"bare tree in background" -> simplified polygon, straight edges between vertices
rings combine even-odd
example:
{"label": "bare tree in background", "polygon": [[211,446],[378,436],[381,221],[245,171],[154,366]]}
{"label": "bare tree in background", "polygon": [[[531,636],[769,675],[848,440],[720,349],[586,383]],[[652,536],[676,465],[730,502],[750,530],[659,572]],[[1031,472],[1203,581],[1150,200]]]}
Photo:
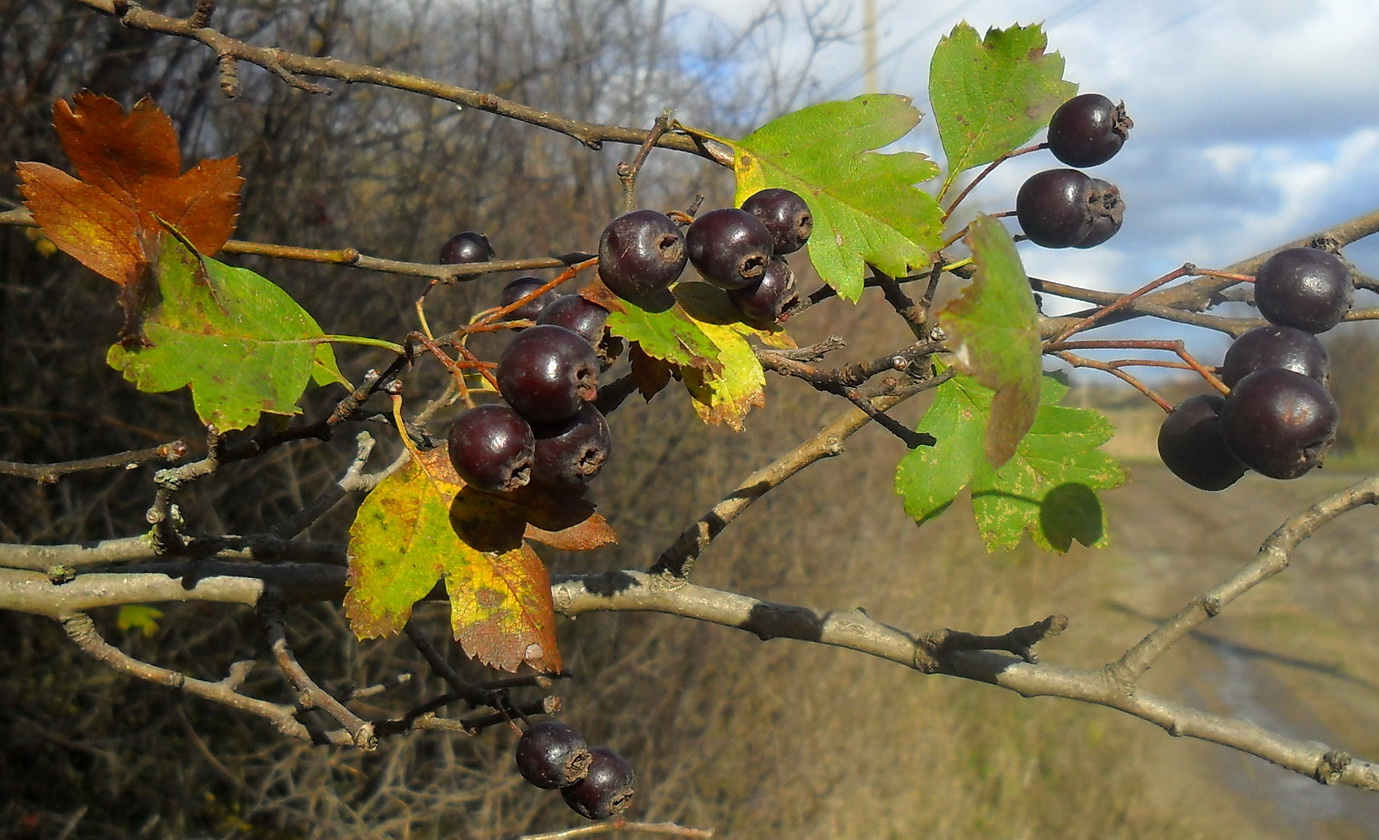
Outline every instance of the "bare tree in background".
{"label": "bare tree in background", "polygon": [[[1055,657],[1110,664],[1085,668],[1039,664],[1031,648],[1063,629],[1053,609],[1101,607],[1101,594],[1068,595],[1066,581],[1097,562],[1083,557],[1056,568],[1023,549],[1014,560],[986,557],[960,524],[928,523],[919,538],[890,495],[893,464],[904,443],[854,412],[839,419],[804,377],[785,377],[743,435],[707,428],[664,398],[614,416],[619,465],[596,486],[600,507],[616,512],[622,543],[597,552],[549,555],[567,621],[559,628],[572,680],[525,682],[510,703],[563,703],[565,719],[633,758],[639,776],[637,814],[659,832],[740,837],[982,836],[1019,824],[1033,836],[1208,837],[1228,826],[1220,803],[1184,784],[1168,809],[1145,786],[1162,749],[1139,721],[1240,748],[1326,782],[1379,789],[1373,764],[1224,715],[1203,714],[1142,689],[1139,677],[1225,603],[1286,566],[1295,544],[1376,495],[1372,484],[1336,491],[1322,506],[1288,521],[1255,559],[1225,558],[1190,604],[1127,652],[1070,632]],[[627,196],[617,173],[666,110],[724,136],[738,136],[821,91],[804,57],[778,55],[784,7],[771,5],[744,30],[685,44],[665,2],[585,0],[378,3],[315,0],[216,6],[210,26],[247,46],[280,48],[285,62],[332,58],[465,88],[545,113],[529,121],[416,92],[237,62],[235,99],[221,96],[229,78],[211,50],[145,14],[192,15],[191,3],[149,2],[118,21],[114,3],[23,1],[0,4],[0,290],[2,461],[42,466],[168,443],[201,428],[183,394],[138,394],[100,359],[120,325],[105,282],[51,253],[20,222],[15,161],[64,163],[50,126],[52,103],[86,87],[130,103],[149,94],[175,119],[186,161],[238,153],[246,181],[236,238],[427,264],[455,230],[485,230],[502,258],[541,258],[590,251]],[[333,597],[283,604],[160,596],[152,625],[119,627],[118,598],[58,622],[25,604],[22,586],[55,570],[33,558],[146,532],[151,469],[76,471],[44,485],[0,475],[0,577],[5,759],[0,765],[0,834],[22,837],[513,837],[570,825],[568,810],[512,773],[510,734],[481,696],[449,697],[496,679],[456,651],[433,648],[448,632],[445,606],[421,604],[407,636],[358,644]],[[353,431],[389,427],[381,407],[331,445],[297,440],[225,466],[178,501],[190,533],[264,538],[267,574],[319,574],[327,589],[339,584],[353,503],[304,517],[349,474],[355,502],[369,477],[354,469]],[[272,276],[333,333],[398,336],[415,327],[414,303],[434,278],[244,254],[233,261]],[[852,359],[887,359],[916,341],[890,287],[826,322],[791,327],[800,344],[826,348],[830,334],[848,333]],[[683,155],[656,148],[637,178],[644,206],[688,208],[698,194],[729,201],[719,162],[680,135]],[[914,670],[991,683],[1020,693],[1086,699],[1130,714],[1109,725],[1080,705],[1017,707],[1007,695],[917,679]],[[492,305],[499,278],[436,287],[426,311],[442,323]],[[731,522],[733,539],[693,545],[706,562],[660,589],[664,557]],[[812,3],[812,49],[849,37],[843,4]],[[351,749],[332,701],[356,719],[394,723],[375,749]],[[641,132],[629,142],[578,142],[564,119]],[[744,51],[767,54],[763,79],[725,71]],[[445,376],[423,368],[406,382],[409,393],[439,392]],[[386,367],[378,350],[351,348],[340,355],[351,368]],[[744,644],[740,631],[835,645]],[[115,572],[165,560],[136,553],[98,567]],[[328,415],[339,394],[311,394],[306,416]],[[370,469],[393,460],[401,448],[381,435]],[[1050,782],[1042,803],[1015,794],[1034,780]],[[896,629],[937,626],[935,620],[998,635]],[[1371,218],[1336,234],[1346,242],[1374,232]],[[1125,614],[1114,629],[1137,639],[1145,629]],[[286,680],[297,664],[314,679],[305,689]],[[1178,590],[1148,610],[1180,610]],[[881,499],[840,498],[879,485]],[[241,562],[229,549],[203,561]]]}

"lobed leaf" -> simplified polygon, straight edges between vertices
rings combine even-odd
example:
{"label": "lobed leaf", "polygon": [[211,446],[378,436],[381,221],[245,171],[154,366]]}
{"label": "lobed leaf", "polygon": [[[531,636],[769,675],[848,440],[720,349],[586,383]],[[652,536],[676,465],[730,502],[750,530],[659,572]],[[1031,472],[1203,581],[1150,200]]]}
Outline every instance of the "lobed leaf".
{"label": "lobed leaf", "polygon": [[921,524],[946,511],[964,487],[970,487],[974,516],[989,551],[1013,549],[1026,532],[1045,550],[1068,551],[1074,541],[1099,548],[1106,544],[1105,513],[1096,492],[1118,487],[1128,479],[1122,466],[1096,448],[1112,436],[1110,423],[1095,411],[1057,405],[1068,389],[1051,376],[1043,376],[1038,413],[1030,430],[1018,444],[1014,455],[998,470],[985,458],[984,429],[990,421],[994,392],[969,377],[960,374],[939,387],[935,399],[917,429],[935,435],[937,445],[917,448],[901,459],[896,476],[896,493],[902,496],[907,514]]}
{"label": "lobed leaf", "polygon": [[1040,25],[1016,26],[1006,29],[990,28],[980,42],[973,26],[962,21],[939,43],[931,58],[929,95],[948,165],[943,187],[943,194],[962,171],[991,162],[1021,146],[1046,126],[1055,108],[1075,94],[1078,86],[1062,79],[1065,61],[1058,52],[1046,52],[1047,39]]}
{"label": "lobed leaf", "polygon": [[[234,229],[242,183],[236,159],[206,160],[182,174],[178,138],[169,118],[149,99],[140,100],[128,113],[113,99],[84,90],[69,103],[61,99],[54,107],[53,126],[80,179],[43,164],[24,162],[17,164],[24,201],[51,242],[86,266],[126,288],[140,282],[150,262],[158,258],[158,242],[164,235],[164,223],[173,225],[200,252],[209,256],[219,251]],[[121,299],[122,306],[138,300],[139,296]]]}
{"label": "lobed leaf", "polygon": [[717,347],[718,370],[684,369],[682,373],[684,383],[694,401],[694,408],[704,422],[715,425],[725,425],[737,431],[743,431],[745,418],[750,409],[765,405],[765,373],[746,337],[753,336],[765,343],[780,346],[794,346],[786,333],[778,328],[761,329],[743,322],[723,291],[706,283],[692,282],[677,284],[675,293],[684,310]]}
{"label": "lobed leaf", "polygon": [[410,618],[414,604],[443,583],[450,603],[452,632],[468,655],[491,667],[513,672],[525,664],[541,672],[556,673],[564,668],[556,642],[554,609],[547,570],[525,542],[501,551],[481,551],[460,538],[452,524],[452,507],[464,488],[450,466],[445,448],[416,453],[409,463],[379,484],[364,500],[350,529],[348,589],[344,605],[352,630],[361,640],[397,634]]}
{"label": "lobed leaf", "polygon": [[921,114],[905,96],[870,94],[845,101],[827,102],[801,109],[772,121],[738,141],[724,141],[734,149],[738,205],[758,190],[777,187],[794,190],[808,202],[815,223],[808,254],[823,280],[852,302],[860,297],[867,263],[892,276],[929,266],[941,242],[942,214],[935,199],[915,185],[931,180],[940,173],[936,164],[921,153],[904,151],[883,154],[875,151],[904,137],[919,121]]}
{"label": "lobed leaf", "polygon": [[176,235],[165,236],[155,278],[161,298],[143,322],[144,344],[112,345],[106,361],[144,392],[163,392],[190,386],[199,418],[222,431],[245,428],[257,422],[262,413],[293,415],[300,411],[296,404],[310,381],[347,383],[319,326],[286,292],[254,272],[229,266],[199,254]]}

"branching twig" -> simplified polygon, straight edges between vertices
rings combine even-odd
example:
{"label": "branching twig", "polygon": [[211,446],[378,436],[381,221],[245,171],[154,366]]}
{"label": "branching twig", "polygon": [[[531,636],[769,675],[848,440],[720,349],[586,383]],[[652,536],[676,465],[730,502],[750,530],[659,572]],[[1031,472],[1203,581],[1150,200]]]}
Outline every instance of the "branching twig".
{"label": "branching twig", "polygon": [[[195,27],[187,20],[166,16],[134,3],[120,0],[75,0],[97,11],[114,15],[127,27],[190,39],[204,44],[218,56],[227,56],[265,68],[292,86],[316,93],[329,93],[329,88],[305,81],[304,77],[329,78],[352,84],[367,84],[416,93],[533,125],[566,135],[593,149],[600,149],[606,141],[641,146],[649,134],[644,130],[604,125],[566,118],[550,112],[516,103],[490,93],[472,90],[407,73],[326,57],[315,57],[272,48],[257,47],[235,39],[207,26]],[[665,133],[657,145],[703,157],[725,166],[732,166],[732,155],[680,133]]]}
{"label": "branching twig", "polygon": [[72,473],[111,468],[133,469],[139,464],[156,460],[176,461],[186,456],[187,447],[183,441],[177,440],[150,448],[117,453],[109,455],[50,464],[28,464],[0,461],[0,474],[8,474],[33,479],[43,484],[52,484],[57,482],[61,476]]}

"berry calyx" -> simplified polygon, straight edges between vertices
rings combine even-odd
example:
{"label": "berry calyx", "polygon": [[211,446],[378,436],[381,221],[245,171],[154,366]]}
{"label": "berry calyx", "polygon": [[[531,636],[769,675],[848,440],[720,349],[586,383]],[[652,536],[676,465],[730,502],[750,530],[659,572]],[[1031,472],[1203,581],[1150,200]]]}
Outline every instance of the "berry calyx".
{"label": "berry calyx", "polygon": [[770,188],[753,193],[740,208],[753,214],[764,224],[773,237],[773,254],[780,255],[792,253],[800,249],[808,240],[813,230],[813,219],[807,203],[796,192],[781,188]]}
{"label": "berry calyx", "polygon": [[777,322],[785,306],[796,298],[795,283],[792,269],[783,258],[773,257],[767,266],[761,280],[753,285],[742,288],[728,290],[727,295],[733,306],[748,320],[769,324]]}
{"label": "berry calyx", "polygon": [[1047,136],[1048,147],[1058,160],[1072,167],[1090,167],[1106,162],[1117,154],[1127,138],[1133,123],[1126,113],[1123,103],[1116,104],[1102,94],[1089,93],[1076,96],[1063,103],[1055,112],[1050,121]]}
{"label": "berry calyx", "polygon": [[774,239],[767,227],[753,213],[737,208],[720,208],[709,212],[695,219],[685,234],[688,259],[708,282],[726,290],[750,286],[761,278],[773,253]]}
{"label": "berry calyx", "polygon": [[1305,375],[1325,384],[1328,378],[1329,358],[1324,345],[1311,333],[1293,327],[1266,325],[1249,330],[1236,339],[1227,350],[1220,371],[1220,377],[1226,385],[1232,387],[1250,373],[1267,368],[1285,368]]}
{"label": "berry calyx", "polygon": [[1117,233],[1122,225],[1125,203],[1118,188],[1113,184],[1102,179],[1092,178],[1093,194],[1091,198],[1092,222],[1088,234],[1073,247],[1081,249],[1091,248],[1104,243]]}
{"label": "berry calyx", "polygon": [[640,209],[621,215],[609,223],[601,234],[598,253],[600,276],[607,287],[620,297],[633,298],[666,288],[678,279],[687,262],[685,237],[678,225],[665,214],[649,209]]}
{"label": "berry calyx", "polygon": [[634,793],[635,775],[629,763],[618,753],[606,747],[599,747],[591,750],[592,755],[587,774],[583,779],[561,789],[562,797],[571,808],[584,817],[595,820],[607,819],[623,812],[630,806]]}
{"label": "berry calyx", "polygon": [[1307,375],[1280,368],[1265,368],[1245,376],[1231,390],[1219,411],[1221,434],[1227,446],[1246,466],[1266,476],[1277,479],[1291,479],[1299,477],[1318,465],[1335,438],[1339,414],[1337,404],[1323,385]]}
{"label": "berry calyx", "polygon": [[[445,265],[478,263],[490,261],[495,258],[495,253],[485,234],[473,231],[464,231],[454,235],[444,243],[440,251],[438,262]],[[482,276],[480,273],[456,278],[463,281],[470,281]]]}
{"label": "berry calyx", "polygon": [[465,483],[489,492],[511,492],[527,484],[531,477],[535,456],[536,441],[530,424],[507,405],[489,404],[468,410],[455,420],[448,433],[448,456],[457,473]]}
{"label": "berry calyx", "polygon": [[532,327],[517,334],[500,355],[496,370],[496,378],[502,395],[517,413],[533,424],[548,424],[563,421],[575,415],[583,404],[596,398],[599,363],[593,347],[577,333],[558,325],[544,324]]}
{"label": "berry calyx", "polygon": [[521,776],[534,786],[544,789],[556,789],[571,785],[586,777],[592,757],[583,737],[572,727],[557,720],[544,720],[533,725],[522,734],[518,741],[515,752],[515,760]]}
{"label": "berry calyx", "polygon": [[1353,285],[1348,267],[1340,258],[1328,252],[1313,248],[1297,247],[1279,251],[1267,259],[1258,269],[1255,278],[1255,302],[1260,312],[1270,323],[1297,328],[1315,334],[1326,331],[1338,324],[1350,307],[1353,295]]}
{"label": "berry calyx", "polygon": [[532,482],[559,488],[581,488],[602,469],[611,453],[612,445],[610,430],[602,413],[591,404],[585,403],[573,417],[563,422],[534,428],[535,444],[532,474]]}
{"label": "berry calyx", "polygon": [[1188,398],[1174,406],[1161,425],[1157,440],[1158,453],[1165,466],[1183,481],[1202,490],[1219,491],[1231,486],[1247,472],[1247,468],[1227,447],[1220,431],[1219,414],[1225,398],[1214,394],[1200,394]]}

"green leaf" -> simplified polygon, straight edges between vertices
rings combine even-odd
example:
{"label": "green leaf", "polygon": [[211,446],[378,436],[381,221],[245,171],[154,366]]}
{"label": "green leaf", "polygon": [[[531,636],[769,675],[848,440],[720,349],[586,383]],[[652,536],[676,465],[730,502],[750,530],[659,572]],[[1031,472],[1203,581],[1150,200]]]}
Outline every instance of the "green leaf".
{"label": "green leaf", "polygon": [[1017,446],[1015,455],[998,470],[989,466],[979,442],[990,415],[993,392],[968,377],[959,375],[940,386],[934,402],[917,428],[938,438],[936,447],[916,449],[903,458],[897,471],[896,490],[903,498],[907,513],[921,523],[936,516],[952,503],[964,485],[970,486],[974,517],[989,551],[1013,549],[1025,532],[1043,549],[1066,552],[1075,541],[1095,548],[1106,545],[1105,513],[1096,492],[1118,487],[1128,479],[1123,466],[1097,449],[1114,432],[1106,419],[1095,411],[1057,405],[1068,389],[1050,375],[1043,377],[1040,407],[1033,426]]}
{"label": "green leaf", "polygon": [[158,632],[158,621],[165,615],[162,611],[152,606],[137,604],[126,604],[119,608],[116,618],[116,626],[122,631],[137,631],[149,638],[153,637]]}
{"label": "green leaf", "polygon": [[619,301],[624,311],[611,311],[607,324],[611,333],[636,343],[646,355],[683,367],[707,370],[721,369],[721,363],[717,362],[718,347],[684,310],[669,290],[636,302],[624,299]]}
{"label": "green leaf", "polygon": [[856,301],[862,292],[865,266],[869,263],[893,277],[929,266],[941,243],[942,214],[934,197],[915,186],[938,176],[938,165],[921,153],[904,151],[884,154],[873,151],[903,138],[919,121],[921,114],[906,96],[870,94],[849,100],[822,103],[779,117],[738,141],[725,141],[734,149],[738,204],[760,189],[781,187],[793,190],[808,201],[815,225],[807,250],[821,278],[848,300]]}
{"label": "green leaf", "polygon": [[344,608],[353,631],[361,640],[397,634],[410,618],[414,603],[427,596],[442,579],[450,602],[452,631],[466,653],[487,665],[512,672],[524,664],[543,672],[558,672],[563,666],[556,646],[554,609],[547,570],[525,541],[500,551],[481,551],[459,538],[452,520],[454,503],[463,488],[450,465],[444,448],[416,454],[409,463],[380,483],[364,500],[350,529],[348,587]]}
{"label": "green leaf", "polygon": [[917,428],[934,436],[936,445],[915,447],[902,458],[898,466],[895,487],[896,493],[902,496],[905,512],[920,525],[934,518],[947,509],[969,482],[982,455],[982,442],[992,394],[968,378],[957,376],[939,386],[933,401]]}
{"label": "green leaf", "polygon": [[198,418],[222,431],[246,428],[257,422],[262,413],[293,415],[301,411],[296,404],[310,382],[347,384],[320,327],[286,292],[258,274],[199,255],[176,234],[165,235],[156,278],[160,300],[141,325],[145,346],[111,346],[106,361],[144,392],[163,392],[190,386]]}
{"label": "green leaf", "polygon": [[989,163],[1021,146],[1046,126],[1054,110],[1077,92],[1077,85],[1063,80],[1064,60],[1058,52],[1046,53],[1047,39],[1039,24],[989,30],[980,42],[975,29],[963,21],[939,43],[931,59],[930,99],[948,164],[942,195],[963,170]]}
{"label": "green leaf", "polygon": [[743,322],[724,291],[706,283],[689,282],[676,285],[675,294],[685,312],[717,346],[718,370],[682,369],[682,376],[686,387],[694,401],[694,408],[705,423],[726,425],[737,431],[743,431],[745,416],[752,408],[765,405],[765,373],[747,337],[752,335],[765,343],[776,346],[795,346],[782,329],[757,329]]}
{"label": "green leaf", "polygon": [[957,368],[995,392],[985,438],[986,461],[998,468],[1008,460],[1034,421],[1040,400],[1041,350],[1037,308],[1029,283],[1013,241],[1005,227],[994,217],[980,216],[971,224],[967,239],[976,268],[972,283],[940,312],[939,321],[946,334]]}

